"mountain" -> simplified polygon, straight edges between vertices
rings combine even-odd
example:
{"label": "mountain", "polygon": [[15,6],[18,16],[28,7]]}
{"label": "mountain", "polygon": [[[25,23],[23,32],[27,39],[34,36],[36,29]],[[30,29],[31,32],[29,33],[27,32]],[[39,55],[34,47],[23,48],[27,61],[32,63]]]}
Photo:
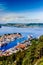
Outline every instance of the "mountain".
{"label": "mountain", "polygon": [[43,26],[43,23],[7,23],[5,24],[0,24],[0,26],[9,26],[20,27],[30,27],[39,26]]}

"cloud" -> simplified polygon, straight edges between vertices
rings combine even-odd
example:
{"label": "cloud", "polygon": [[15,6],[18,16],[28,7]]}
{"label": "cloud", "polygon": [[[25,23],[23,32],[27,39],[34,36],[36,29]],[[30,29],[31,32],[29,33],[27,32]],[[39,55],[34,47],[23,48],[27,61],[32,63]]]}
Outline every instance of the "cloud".
{"label": "cloud", "polygon": [[6,11],[5,3],[0,3],[0,12],[4,11],[5,9]]}
{"label": "cloud", "polygon": [[10,23],[8,22],[19,23],[35,23],[40,22],[38,23],[42,22],[43,24],[43,12],[26,12],[22,13],[24,12],[20,13],[16,13],[12,12],[14,13],[4,13],[4,16],[3,13],[0,17],[0,21],[4,23]]}

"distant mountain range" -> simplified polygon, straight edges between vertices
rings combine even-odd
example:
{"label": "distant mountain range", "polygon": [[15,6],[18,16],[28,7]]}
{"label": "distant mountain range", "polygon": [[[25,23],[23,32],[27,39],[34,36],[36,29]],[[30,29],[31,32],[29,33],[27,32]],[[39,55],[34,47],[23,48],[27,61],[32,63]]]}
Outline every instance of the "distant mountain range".
{"label": "distant mountain range", "polygon": [[27,23],[29,24],[23,23],[9,23],[5,24],[0,24],[0,26],[8,26],[19,27],[30,27],[39,26],[43,26],[43,23]]}

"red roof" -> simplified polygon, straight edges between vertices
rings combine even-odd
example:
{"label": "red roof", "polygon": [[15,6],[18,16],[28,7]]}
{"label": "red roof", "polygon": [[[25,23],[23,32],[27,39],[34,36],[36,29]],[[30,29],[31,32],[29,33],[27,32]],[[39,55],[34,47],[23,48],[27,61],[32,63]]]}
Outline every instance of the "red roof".
{"label": "red roof", "polygon": [[18,44],[20,45],[16,46],[16,48],[21,48],[23,49],[27,46],[24,44]]}

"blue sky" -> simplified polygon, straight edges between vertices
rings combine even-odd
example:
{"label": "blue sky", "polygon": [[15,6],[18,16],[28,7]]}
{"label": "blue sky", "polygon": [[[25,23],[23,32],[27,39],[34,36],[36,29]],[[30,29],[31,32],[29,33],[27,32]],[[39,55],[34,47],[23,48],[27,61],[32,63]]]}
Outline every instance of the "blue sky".
{"label": "blue sky", "polygon": [[[5,11],[13,12],[17,12],[28,11],[32,11],[43,10],[43,0],[0,0],[0,4],[2,4],[4,9],[4,6],[6,8]],[[1,6],[0,5],[0,7],[1,7]]]}
{"label": "blue sky", "polygon": [[[0,21],[5,23],[6,22],[23,22],[21,21],[27,22],[31,22],[36,21],[34,22],[38,21],[41,22],[38,20],[41,20],[43,22],[42,18],[43,20],[43,0],[0,0]],[[3,15],[4,14],[6,15]]]}

